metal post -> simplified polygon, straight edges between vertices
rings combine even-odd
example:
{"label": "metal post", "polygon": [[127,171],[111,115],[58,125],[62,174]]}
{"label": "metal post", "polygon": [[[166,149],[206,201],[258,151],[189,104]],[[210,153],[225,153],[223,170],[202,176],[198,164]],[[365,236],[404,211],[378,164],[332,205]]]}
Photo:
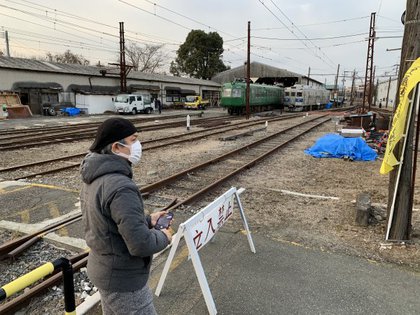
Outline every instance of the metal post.
{"label": "metal post", "polygon": [[335,78],[334,91],[333,93],[334,107],[336,107],[336,98],[338,98],[338,81],[340,66],[340,64],[338,64],[336,77]]}
{"label": "metal post", "polygon": [[119,22],[120,30],[120,65],[119,63],[120,69],[120,88],[121,92],[126,92],[127,87],[126,72],[125,51],[124,27],[124,22]]}
{"label": "metal post", "polygon": [[353,104],[354,94],[355,78],[355,74],[356,72],[354,69],[352,79],[351,93],[350,98],[350,106],[354,105]]}
{"label": "metal post", "polygon": [[248,35],[247,54],[247,67],[246,86],[246,119],[249,119],[250,113],[250,21],[248,21]]}
{"label": "metal post", "polygon": [[387,91],[386,102],[386,107],[385,105],[386,109],[388,106],[389,98],[389,94],[391,82],[391,75],[389,78]]}
{"label": "metal post", "polygon": [[55,270],[60,269],[62,270],[63,278],[64,293],[64,297],[65,315],[71,315],[76,314],[75,309],[76,311],[74,292],[73,270],[71,262],[65,258],[61,258],[53,261],[54,268]]}
{"label": "metal post", "polygon": [[308,69],[307,84],[309,87],[310,74],[311,70],[310,66]]}
{"label": "metal post", "polygon": [[6,49],[6,56],[9,57],[10,57],[9,41],[8,35],[8,31],[5,31],[5,35]]}
{"label": "metal post", "polygon": [[364,112],[366,100],[367,98],[368,102],[370,111],[371,99],[372,80],[373,68],[373,57],[374,51],[375,29],[375,20],[376,12],[371,13],[370,25],[369,36],[367,56],[366,62],[365,81],[363,96],[362,108]]}
{"label": "metal post", "polygon": [[51,262],[46,263],[32,271],[16,279],[0,288],[0,301],[1,301],[22,290],[57,270],[61,269],[63,274],[64,292],[65,315],[75,315],[76,313],[75,300],[74,293],[73,270],[71,262],[65,258],[61,258]]}

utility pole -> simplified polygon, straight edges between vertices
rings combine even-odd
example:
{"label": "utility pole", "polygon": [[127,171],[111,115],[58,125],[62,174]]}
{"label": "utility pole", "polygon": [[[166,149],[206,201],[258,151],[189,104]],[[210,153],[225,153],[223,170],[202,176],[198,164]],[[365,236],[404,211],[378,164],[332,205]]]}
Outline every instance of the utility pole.
{"label": "utility pole", "polygon": [[125,48],[124,27],[124,22],[119,22],[120,40],[120,89],[122,93],[123,93],[127,91],[127,84],[126,69],[125,52]]}
{"label": "utility pole", "polygon": [[247,67],[246,86],[246,119],[249,119],[250,115],[250,26],[251,24],[249,20],[248,23],[248,35],[247,54]]}
{"label": "utility pole", "polygon": [[374,50],[375,30],[375,18],[376,14],[374,11],[371,15],[370,23],[369,36],[367,56],[366,63],[365,82],[363,96],[363,101],[362,106],[363,112],[365,109],[365,104],[367,99],[369,106],[369,111],[371,104],[372,87],[373,61]]}
{"label": "utility pole", "polygon": [[385,106],[387,109],[388,105],[389,99],[389,94],[391,82],[391,75],[389,78],[387,92],[386,100],[386,104]]}
{"label": "utility pole", "polygon": [[374,101],[373,105],[376,106],[378,94],[379,86],[379,78],[377,78],[375,88]]}
{"label": "utility pole", "polygon": [[[411,229],[411,222],[416,169],[417,149],[413,150],[414,128],[414,121],[417,114],[415,106],[412,106],[411,111],[412,120],[407,122],[408,126],[408,130],[405,136],[407,137],[407,143],[404,153],[402,140],[398,143],[394,150],[396,156],[401,158],[403,162],[391,171],[390,176],[388,198],[388,225],[386,239],[401,241],[410,239]],[[404,28],[404,32],[399,72],[398,86],[400,86],[402,78],[414,60],[420,57],[420,43],[418,39],[420,38],[420,0],[406,0],[406,6]],[[399,104],[399,94],[397,93],[395,104]],[[400,179],[398,180],[398,172],[400,172]],[[416,121],[420,121],[418,116]],[[419,93],[419,87],[416,92]],[[415,142],[418,143],[418,137]]]}
{"label": "utility pole", "polygon": [[346,92],[345,88],[346,76],[346,72],[348,72],[344,70],[343,72],[342,85],[342,105],[344,104],[345,96],[345,92]]}
{"label": "utility pole", "polygon": [[354,92],[355,82],[355,78],[356,70],[354,69],[352,77],[351,93],[350,98],[350,106],[354,105],[353,104],[354,98]]}
{"label": "utility pole", "polygon": [[309,66],[308,70],[307,83],[308,87],[309,86],[309,82],[311,69]]}
{"label": "utility pole", "polygon": [[6,56],[9,57],[10,57],[9,41],[8,35],[8,31],[5,31],[5,35],[6,49]]}
{"label": "utility pole", "polygon": [[371,107],[372,93],[374,93],[374,101],[373,105],[376,105],[376,91],[377,85],[375,86],[374,84],[376,76],[376,66],[374,66],[374,68],[370,85],[371,88],[369,90],[369,100],[370,100],[368,104],[368,111],[371,111]]}
{"label": "utility pole", "polygon": [[338,97],[338,81],[340,66],[340,64],[338,64],[337,71],[335,79],[334,89],[333,96],[334,103],[334,107],[336,107],[336,100]]}

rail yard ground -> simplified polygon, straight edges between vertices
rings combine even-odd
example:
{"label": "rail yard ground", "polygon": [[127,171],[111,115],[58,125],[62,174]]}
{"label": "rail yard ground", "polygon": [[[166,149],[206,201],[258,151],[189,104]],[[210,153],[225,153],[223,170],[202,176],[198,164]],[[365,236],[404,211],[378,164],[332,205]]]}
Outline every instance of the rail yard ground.
{"label": "rail yard ground", "polygon": [[[417,277],[420,270],[420,192],[416,189],[414,199],[412,240],[404,244],[389,244],[384,241],[386,219],[379,213],[385,213],[388,189],[388,176],[379,175],[381,159],[371,162],[354,162],[338,159],[316,159],[303,152],[320,137],[336,130],[336,123],[331,121],[313,130],[253,167],[222,184],[210,193],[206,199],[198,203],[198,208],[233,186],[246,188],[241,199],[251,230],[260,246],[269,244],[281,251],[284,246],[294,245],[312,249],[308,255],[324,251],[347,257],[357,257],[373,262],[391,264],[404,271],[413,272],[413,277]],[[144,186],[225,152],[245,145],[253,140],[264,137],[274,129],[287,127],[310,118],[317,114],[303,115],[286,121],[269,123],[267,130],[255,132],[252,136],[240,137],[232,141],[221,141],[216,136],[144,152],[140,165],[135,168],[134,178],[140,186]],[[93,139],[86,139],[75,142],[3,151],[1,155],[0,168],[41,160],[52,157],[86,152]],[[61,245],[49,245],[46,240],[29,249],[11,265],[8,261],[0,261],[0,272],[7,275],[5,281],[9,281],[37,263],[54,259],[54,255],[63,255]],[[36,177],[22,182],[51,185],[75,191],[79,190],[81,183],[77,168]],[[23,120],[0,121],[0,129],[19,128],[44,125],[63,125],[70,123],[104,120],[104,116],[77,118],[42,118]],[[368,192],[377,211],[375,223],[366,228],[355,225],[355,200],[361,192]],[[60,291],[56,288],[53,297],[35,301],[25,309],[29,313],[47,313],[54,314],[60,311]],[[185,132],[185,127],[141,132],[140,141]],[[179,210],[178,225],[181,218],[186,218],[195,211],[187,206]],[[146,210],[151,211],[165,205],[157,202],[146,199]],[[204,113],[204,117],[227,115],[220,109],[209,109]],[[241,226],[239,220],[233,220],[226,227],[227,231],[237,231]],[[0,234],[2,242],[17,233],[3,229]],[[89,286],[86,277],[78,278],[76,288]],[[156,299],[156,305],[161,314],[165,314],[165,303]],[[29,265],[19,265],[19,260],[29,259],[33,262]],[[9,173],[0,173],[1,180],[10,180]],[[313,198],[309,195],[337,197],[333,199]],[[79,303],[83,298],[81,288],[76,299]],[[168,189],[165,194],[168,199],[174,197]],[[330,112],[331,117],[340,116],[338,112]],[[194,314],[193,307],[186,313]],[[201,127],[191,127],[195,131]],[[282,257],[274,255],[274,260]],[[65,253],[72,254],[67,248]],[[318,313],[325,313],[320,308]],[[243,238],[244,246],[247,238]],[[418,174],[416,182],[420,179]],[[181,111],[186,114],[191,112]]]}

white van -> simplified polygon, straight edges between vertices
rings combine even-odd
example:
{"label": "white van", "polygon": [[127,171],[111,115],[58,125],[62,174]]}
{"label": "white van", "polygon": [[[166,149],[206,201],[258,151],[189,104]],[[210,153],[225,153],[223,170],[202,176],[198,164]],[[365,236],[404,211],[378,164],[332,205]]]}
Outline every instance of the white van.
{"label": "white van", "polygon": [[117,113],[123,114],[127,113],[131,113],[134,115],[141,112],[148,114],[152,113],[155,109],[154,103],[151,102],[151,94],[141,93],[143,94],[121,94],[117,95],[114,101],[115,108]]}

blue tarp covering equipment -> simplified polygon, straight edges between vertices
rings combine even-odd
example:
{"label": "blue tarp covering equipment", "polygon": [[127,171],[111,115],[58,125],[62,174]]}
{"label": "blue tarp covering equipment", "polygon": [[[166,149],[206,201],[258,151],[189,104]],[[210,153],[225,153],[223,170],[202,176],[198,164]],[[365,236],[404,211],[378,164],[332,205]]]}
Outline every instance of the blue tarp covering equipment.
{"label": "blue tarp covering equipment", "polygon": [[79,108],[71,107],[66,107],[61,110],[63,114],[68,114],[66,115],[73,116],[78,115],[80,114],[80,110]]}
{"label": "blue tarp covering equipment", "polygon": [[327,134],[317,140],[315,144],[310,148],[305,150],[305,153],[313,156],[319,158],[348,158],[353,160],[362,161],[371,161],[377,159],[377,153],[367,145],[365,141],[361,137],[355,138],[346,138],[340,135],[334,134]]}

